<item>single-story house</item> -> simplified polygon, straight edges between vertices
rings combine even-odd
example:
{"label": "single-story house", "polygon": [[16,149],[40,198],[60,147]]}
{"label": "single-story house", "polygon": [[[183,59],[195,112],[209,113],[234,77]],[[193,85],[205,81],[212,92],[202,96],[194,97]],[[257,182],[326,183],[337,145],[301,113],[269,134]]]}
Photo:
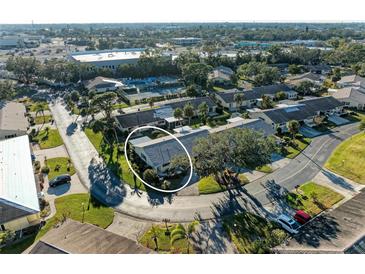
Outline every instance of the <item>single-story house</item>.
{"label": "single-story house", "polygon": [[304,82],[310,82],[316,85],[321,85],[322,81],[323,81],[323,77],[317,74],[315,74],[311,72],[307,72],[307,73],[302,74],[289,77],[288,79],[287,77],[286,83],[292,87],[298,86],[300,84]]}
{"label": "single-story house", "polygon": [[134,113],[123,114],[115,116],[115,119],[120,130],[125,131],[129,131],[137,127],[147,125],[166,126],[171,127],[175,127],[176,122],[182,122],[176,120],[173,115],[175,109],[178,108],[184,109],[183,108],[186,104],[191,103],[195,111],[195,115],[198,115],[198,106],[203,103],[207,103],[209,109],[208,111],[208,115],[214,115],[216,112],[216,105],[214,101],[209,97],[199,97],[191,99],[183,100],[165,105],[155,109],[151,109],[143,111],[134,112]]}
{"label": "single-story house", "polygon": [[281,128],[283,131],[287,131],[286,123],[292,120],[295,120],[311,125],[315,117],[322,115],[330,116],[331,115],[339,115],[343,113],[343,108],[344,104],[331,96],[327,96],[325,97],[321,97],[308,99],[299,101],[295,104],[291,105],[282,105],[277,108],[266,110],[255,110],[250,112],[250,118],[256,118],[261,119],[269,125],[271,125],[273,129]]}
{"label": "single-story house", "polygon": [[[251,90],[241,91],[237,89],[233,89],[228,91],[218,92],[214,93],[216,101],[225,108],[229,109],[230,111],[234,111],[241,107],[248,108],[252,107],[257,106],[258,101],[264,96],[268,96],[273,99],[277,93],[281,91],[285,93],[288,99],[297,99],[297,92],[292,89],[286,85],[282,84],[275,84],[266,86],[256,87]],[[242,94],[244,98],[242,104],[238,106],[234,99],[236,94]]]}
{"label": "single-story house", "polygon": [[17,231],[39,223],[40,219],[39,213],[40,209],[38,198],[38,193],[32,163],[30,145],[28,135],[17,137],[0,141],[0,230],[8,230]]}
{"label": "single-story house", "polygon": [[344,103],[344,106],[356,108],[360,110],[364,110],[365,108],[365,89],[352,87],[346,87],[340,89],[331,91],[330,94],[335,98],[340,101]]}
{"label": "single-story house", "polygon": [[231,85],[232,83],[231,78],[234,74],[234,72],[231,68],[223,66],[218,66],[220,67],[215,68],[209,76],[209,79],[212,81],[213,85],[224,86]]}
{"label": "single-story house", "polygon": [[[165,136],[157,139],[151,139],[143,137],[129,141],[134,150],[145,163],[159,173],[166,171],[168,168],[171,160],[174,156],[186,154],[183,149],[172,136]],[[257,119],[244,119],[236,117],[230,123],[215,128],[211,128],[207,126],[204,126],[197,129],[192,129],[189,127],[180,128],[175,130],[176,134],[174,136],[178,138],[182,142],[189,153],[192,156],[194,145],[199,138],[206,137],[210,134],[222,132],[234,128],[246,128],[262,132],[266,136],[273,134],[274,130],[268,125],[261,120]]]}
{"label": "single-story house", "polygon": [[309,71],[313,73],[318,74],[326,75],[330,73],[331,71],[331,66],[329,65],[323,64],[320,64],[316,65],[306,65],[305,68]]}
{"label": "single-story house", "polygon": [[21,103],[9,101],[0,101],[0,140],[25,135],[29,127],[28,120],[26,116],[26,110],[25,106]]}
{"label": "single-story house", "polygon": [[84,85],[89,91],[95,91],[98,93],[109,91],[114,91],[121,87],[124,87],[124,84],[122,82],[115,79],[107,78],[99,76],[91,80],[86,81]]}
{"label": "single-story house", "polygon": [[132,240],[87,223],[82,223],[69,219],[68,218],[65,222],[60,224],[48,232],[34,245],[27,249],[24,253],[31,254],[144,254],[155,253],[154,251],[143,246]]}
{"label": "single-story house", "polygon": [[343,76],[337,83],[338,86],[342,88],[345,87],[358,87],[362,86],[365,87],[365,78],[354,74],[354,75]]}

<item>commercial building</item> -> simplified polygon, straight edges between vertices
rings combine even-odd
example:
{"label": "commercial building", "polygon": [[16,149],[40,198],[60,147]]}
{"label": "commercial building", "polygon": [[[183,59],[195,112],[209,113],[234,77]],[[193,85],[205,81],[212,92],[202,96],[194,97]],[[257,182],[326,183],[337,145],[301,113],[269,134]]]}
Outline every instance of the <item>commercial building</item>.
{"label": "commercial building", "polygon": [[202,40],[201,38],[191,37],[181,37],[179,38],[173,38],[172,41],[174,44],[182,46],[190,46],[195,45],[201,42]]}
{"label": "commercial building", "polygon": [[0,141],[0,224],[1,230],[8,230],[17,231],[39,223],[40,219],[39,214],[40,210],[36,183],[32,164],[30,147],[28,135],[22,136]]}
{"label": "commercial building", "polygon": [[86,64],[93,65],[98,68],[108,68],[114,70],[120,65],[125,64],[136,64],[144,50],[143,48],[133,48],[129,49],[122,49],[104,50],[92,51],[74,52],[70,54],[70,59],[76,62]]}
{"label": "commercial building", "polygon": [[28,129],[29,125],[26,115],[26,111],[25,106],[21,103],[6,101],[0,101],[0,140],[25,135]]}

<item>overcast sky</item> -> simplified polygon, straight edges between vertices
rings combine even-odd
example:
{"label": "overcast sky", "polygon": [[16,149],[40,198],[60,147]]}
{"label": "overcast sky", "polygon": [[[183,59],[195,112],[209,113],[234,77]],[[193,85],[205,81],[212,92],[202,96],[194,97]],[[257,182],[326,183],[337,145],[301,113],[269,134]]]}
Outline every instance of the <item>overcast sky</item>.
{"label": "overcast sky", "polygon": [[245,0],[97,0],[0,0],[0,23],[31,23],[32,19],[36,23],[87,23],[92,22],[99,23],[104,22],[108,23],[139,22],[213,22],[230,21],[234,22],[271,21],[332,21],[365,21],[365,1],[361,0]]}

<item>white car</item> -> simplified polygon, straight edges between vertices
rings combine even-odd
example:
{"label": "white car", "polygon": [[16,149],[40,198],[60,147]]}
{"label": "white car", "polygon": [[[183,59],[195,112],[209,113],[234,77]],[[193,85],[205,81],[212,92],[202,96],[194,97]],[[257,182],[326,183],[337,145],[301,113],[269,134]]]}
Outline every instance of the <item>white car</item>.
{"label": "white car", "polygon": [[283,214],[279,216],[276,221],[280,224],[282,228],[289,232],[289,233],[296,234],[299,232],[300,224],[290,217],[286,215]]}

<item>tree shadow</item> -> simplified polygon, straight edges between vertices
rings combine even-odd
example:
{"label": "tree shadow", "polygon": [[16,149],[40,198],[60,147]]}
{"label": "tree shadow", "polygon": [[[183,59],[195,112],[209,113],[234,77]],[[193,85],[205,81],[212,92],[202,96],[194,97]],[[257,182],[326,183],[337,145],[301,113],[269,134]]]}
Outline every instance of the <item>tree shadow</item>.
{"label": "tree shadow", "polygon": [[323,169],[322,172],[332,183],[339,186],[343,188],[351,191],[355,191],[354,187],[349,183],[345,181],[342,177],[337,176],[334,174]]}
{"label": "tree shadow", "polygon": [[72,182],[70,183],[64,184],[54,187],[50,187],[47,189],[47,193],[51,195],[55,195],[58,196],[62,195],[66,193],[70,190]]}
{"label": "tree shadow", "polygon": [[71,123],[67,128],[66,131],[66,135],[68,136],[72,136],[75,132],[78,126],[78,124],[74,122],[75,123]]}
{"label": "tree shadow", "polygon": [[277,216],[281,214],[291,215],[294,213],[294,209],[290,207],[286,199],[286,197],[289,193],[289,191],[285,188],[281,186],[273,180],[269,180],[262,184],[266,191],[265,194],[267,198],[274,206],[272,213],[273,215]]}
{"label": "tree shadow", "polygon": [[123,200],[126,195],[126,191],[123,185],[119,179],[108,169],[104,163],[91,162],[88,168],[89,178],[91,185],[90,191],[93,196],[102,203],[108,206],[116,206],[122,203]]}
{"label": "tree shadow", "polygon": [[320,242],[324,240],[326,241],[330,241],[337,238],[337,234],[340,232],[339,225],[335,219],[335,218],[326,214],[322,214],[322,215],[318,217],[304,226],[302,228],[299,234],[296,235],[292,238],[300,244],[305,244],[317,248],[320,246]]}

